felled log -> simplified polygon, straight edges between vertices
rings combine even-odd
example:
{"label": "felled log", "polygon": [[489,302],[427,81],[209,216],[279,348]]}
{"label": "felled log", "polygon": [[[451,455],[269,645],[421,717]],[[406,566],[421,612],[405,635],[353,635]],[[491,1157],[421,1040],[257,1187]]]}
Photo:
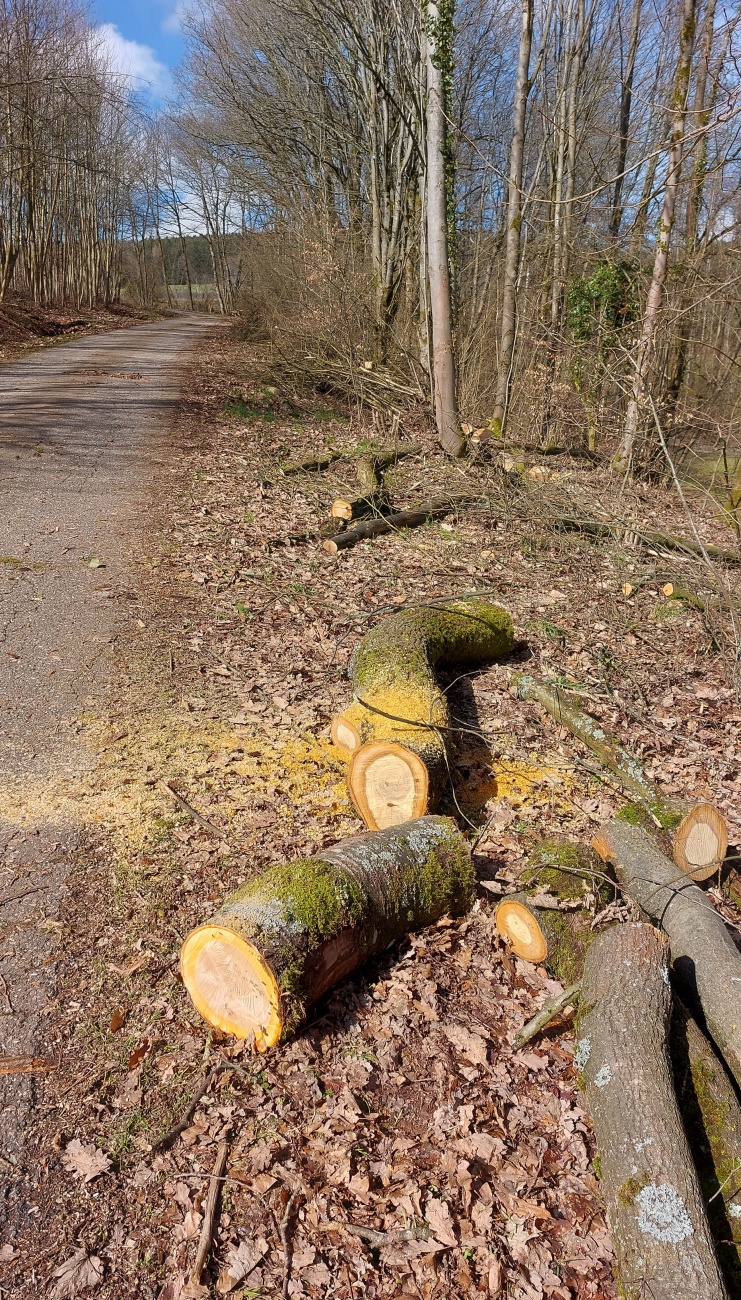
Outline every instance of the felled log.
{"label": "felled log", "polygon": [[374,830],[398,824],[434,808],[448,777],[447,747],[451,723],[447,699],[435,676],[435,667],[468,667],[503,658],[513,649],[513,626],[510,614],[499,605],[479,598],[406,609],[379,622],[357,645],[349,669],[355,702],[332,722],[332,737],[350,760],[348,786],[355,806],[368,827]]}
{"label": "felled log", "polygon": [[694,538],[679,537],[664,533],[643,529],[640,525],[627,521],[617,519],[609,522],[570,516],[559,516],[555,522],[557,528],[563,531],[574,531],[583,533],[589,536],[610,537],[621,540],[629,536],[654,549],[687,554],[702,557],[706,554],[710,559],[733,565],[741,565],[741,553],[724,549],[709,543],[699,544]]}
{"label": "felled log", "polygon": [[282,463],[279,468],[284,477],[303,472],[320,471],[326,469],[335,461],[345,457],[347,452],[340,450],[327,450],[319,453],[315,453],[297,461]]}
{"label": "felled log", "polygon": [[613,864],[619,883],[632,897],[646,916],[665,931],[671,942],[673,971],[691,1005],[700,1005],[710,1034],[737,1082],[741,1087],[741,957],[720,914],[714,909],[706,895],[663,854],[646,831],[616,819],[601,829],[592,841],[602,859]]}
{"label": "felled log", "polygon": [[438,499],[415,508],[366,520],[336,537],[323,541],[323,549],[332,554],[351,547],[363,540],[388,533],[420,526],[431,520],[443,518],[458,508],[475,503],[479,498],[470,494],[459,494]]}
{"label": "felled log", "polygon": [[697,1177],[675,1097],[668,1052],[671,1000],[668,976],[669,947],[665,937],[648,924],[628,924],[612,927],[597,938],[587,954],[583,980],[577,1061],[599,1152],[600,1172],[615,1249],[621,1293],[626,1296],[670,1300],[691,1296],[695,1300],[724,1300],[728,1295],[717,1261]]}
{"label": "felled log", "polygon": [[561,689],[529,674],[514,673],[512,677],[520,699],[539,703],[553,718],[592,751],[603,766],[614,775],[621,786],[640,800],[640,805],[628,805],[621,814],[622,818],[643,825],[656,827],[667,834],[674,832],[672,839],[667,841],[678,865],[696,880],[706,879],[718,869],[727,851],[727,825],[718,810],[706,802],[690,807],[685,803],[668,799],[645,774],[640,760],[623,745],[618,738],[582,709]]}
{"label": "felled log", "polygon": [[420,454],[423,450],[421,444],[410,444],[386,451],[359,457],[356,463],[356,472],[359,495],[355,500],[340,498],[333,502],[331,513],[333,517],[348,521],[391,512],[391,506],[388,491],[383,482],[383,474],[390,467],[406,457]]}
{"label": "felled log", "polygon": [[473,903],[475,879],[468,846],[451,819],[428,816],[407,826],[351,838],[308,858],[272,868],[240,887],[209,921],[188,934],[181,951],[182,979],[198,1012],[212,1025],[243,1040],[253,1036],[256,1049],[262,1052],[295,1030],[305,1018],[310,1006],[361,963],[410,931],[432,924],[446,914],[461,916]]}
{"label": "felled log", "polygon": [[542,842],[530,856],[520,876],[522,887],[515,893],[502,899],[495,912],[495,923],[500,934],[517,956],[537,964],[544,963],[551,974],[566,985],[573,985],[581,979],[586,954],[597,933],[593,926],[596,915],[616,899],[616,888],[605,876],[600,858],[590,846],[551,839]]}
{"label": "felled log", "polygon": [[682,1002],[675,996],[673,1003],[670,1046],[676,1096],[697,1172],[710,1226],[716,1245],[720,1266],[732,1295],[741,1295],[741,1107],[731,1079],[706,1036]]}

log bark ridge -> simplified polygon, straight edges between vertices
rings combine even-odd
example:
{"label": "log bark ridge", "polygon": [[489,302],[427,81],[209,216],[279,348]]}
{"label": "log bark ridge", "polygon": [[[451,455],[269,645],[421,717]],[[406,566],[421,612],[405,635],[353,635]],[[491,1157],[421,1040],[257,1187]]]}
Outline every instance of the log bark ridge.
{"label": "log bark ridge", "polygon": [[710,1034],[737,1082],[741,1087],[741,957],[720,915],[697,885],[691,882],[660,850],[644,830],[616,819],[600,830],[592,842],[603,860],[612,862],[619,882],[633,898],[646,916],[665,931],[671,943],[673,971],[692,1007],[699,1002]]}
{"label": "log bark ridge", "polygon": [[669,948],[666,938],[646,923],[615,926],[598,937],[587,955],[582,990],[577,1060],[599,1151],[600,1171],[614,1241],[622,1295],[628,1300],[681,1300],[726,1300],[728,1296],[716,1258],[699,1186],[674,1093],[668,1051],[671,999],[668,975]]}
{"label": "log bark ridge", "polygon": [[481,498],[468,494],[460,494],[432,501],[415,508],[367,520],[331,539],[327,539],[323,544],[323,549],[331,554],[350,548],[362,540],[408,528],[421,526],[430,520],[443,518],[459,507],[472,504]]}
{"label": "log bark ridge", "polygon": [[262,1052],[296,1029],[316,1000],[368,958],[410,931],[434,923],[444,915],[462,916],[472,905],[476,884],[468,845],[450,818],[427,816],[401,828],[357,836],[302,860],[269,869],[237,890],[208,923],[189,933],[180,952],[183,981],[197,1009],[209,1023],[242,1039],[253,1035],[256,1049]]}
{"label": "log bark ridge", "polygon": [[499,604],[478,598],[407,609],[378,623],[358,644],[349,667],[355,702],[332,723],[332,737],[351,761],[348,777],[351,796],[367,825],[373,829],[401,823],[434,807],[447,781],[447,748],[451,723],[447,698],[435,676],[435,668],[453,666],[465,668],[504,658],[513,648],[513,626],[510,614]]}

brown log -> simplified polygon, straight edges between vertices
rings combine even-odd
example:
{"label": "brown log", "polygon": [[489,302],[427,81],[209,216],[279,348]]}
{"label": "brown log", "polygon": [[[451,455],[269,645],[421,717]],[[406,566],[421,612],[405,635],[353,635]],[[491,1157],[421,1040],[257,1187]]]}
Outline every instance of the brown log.
{"label": "brown log", "polygon": [[323,549],[331,554],[351,547],[363,540],[388,533],[420,526],[431,520],[442,518],[463,506],[474,504],[480,497],[469,494],[458,494],[433,501],[415,508],[368,520],[332,539],[328,539],[323,542]]}
{"label": "brown log", "polygon": [[434,923],[447,913],[461,916],[473,903],[475,882],[469,847],[451,819],[426,816],[405,825],[348,839],[308,858],[271,869],[237,889],[210,921],[188,934],[181,952],[182,979],[198,1011],[212,1025],[245,1040],[253,1035],[256,1050],[265,1051],[298,1027],[315,1001],[368,958],[412,930]]}
{"label": "brown log", "polygon": [[708,1039],[682,1002],[674,997],[671,1030],[671,1054],[676,1095],[698,1176],[712,1234],[715,1240],[720,1266],[732,1295],[741,1295],[741,1107],[733,1082]]}
{"label": "brown log", "polygon": [[600,1172],[614,1242],[621,1294],[631,1297],[649,1297],[653,1300],[727,1300],[728,1294],[718,1265],[697,1176],[675,1098],[668,1052],[671,1000],[668,978],[669,947],[665,937],[648,924],[626,924],[613,927],[597,938],[587,954],[582,988],[577,1061],[599,1152]]}
{"label": "brown log", "polygon": [[280,470],[284,477],[303,472],[321,471],[327,468],[334,462],[345,457],[347,452],[340,450],[327,450],[319,453],[315,453],[295,462],[287,462],[280,465]]}
{"label": "brown log", "polygon": [[702,803],[694,807],[683,820],[674,835],[673,856],[676,863],[692,880],[699,881],[707,879],[719,870],[725,858],[728,846],[728,829],[725,820],[712,804]]}
{"label": "brown log", "polygon": [[658,550],[671,551],[702,557],[706,555],[712,560],[734,565],[741,565],[741,553],[724,549],[707,542],[701,546],[695,539],[646,530],[639,525],[628,521],[618,519],[608,522],[585,518],[566,516],[560,516],[556,521],[556,527],[564,531],[574,531],[583,533],[589,536],[612,537],[621,541],[627,534],[646,545]]}
{"label": "brown log", "polygon": [[646,831],[617,819],[601,829],[592,841],[602,859],[613,863],[619,883],[630,894],[646,916],[665,931],[671,942],[673,972],[691,1006],[699,1002],[710,1034],[737,1082],[741,1087],[741,957],[720,915],[697,885],[691,883],[679,868],[663,854]]}

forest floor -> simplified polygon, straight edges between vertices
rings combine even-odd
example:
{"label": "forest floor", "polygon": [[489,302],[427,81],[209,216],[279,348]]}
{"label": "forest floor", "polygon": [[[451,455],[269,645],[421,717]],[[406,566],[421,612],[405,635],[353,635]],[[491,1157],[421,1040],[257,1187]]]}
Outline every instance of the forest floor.
{"label": "forest floor", "polygon": [[[613,1300],[612,1253],[574,1061],[574,1038],[568,1014],[523,1050],[513,1042],[518,1029],[561,985],[505,951],[494,928],[494,906],[539,838],[555,832],[582,841],[624,801],[613,785],[593,774],[594,761],[535,707],[516,701],[504,663],[451,683],[452,710],[463,727],[454,756],[455,794],[447,810],[479,833],[474,860],[482,888],[469,916],[412,936],[329,994],[298,1038],[260,1058],[206,1027],[187,998],[177,970],[180,942],[245,877],[363,830],[346,792],[343,762],[329,740],[329,718],[348,701],[347,658],[376,618],[419,601],[486,590],[512,609],[519,640],[514,661],[574,689],[643,756],[649,774],[670,795],[714,800],[729,819],[732,843],[740,842],[740,706],[731,681],[734,642],[723,626],[661,592],[668,580],[696,590],[710,580],[692,560],[649,552],[630,531],[622,543],[555,529],[558,513],[610,514],[685,535],[689,527],[675,495],[667,487],[623,484],[602,467],[567,457],[525,457],[536,473],[444,458],[423,415],[404,417],[403,433],[425,445],[425,456],[403,461],[388,478],[400,506],[472,487],[486,504],[405,534],[385,536],[331,558],[316,536],[333,498],[353,485],[351,458],[322,473],[282,478],[278,463],[330,445],[354,450],[373,433],[370,421],[329,398],[287,394],[267,353],[221,336],[201,346],[135,570],[120,590],[116,685],[105,703],[76,720],[94,762],[75,785],[86,828],[55,931],[58,990],[52,1004],[56,1068],[39,1076],[25,1162],[24,1208],[0,1252],[0,1285],[10,1297],[74,1295],[87,1286],[102,1300],[176,1300],[196,1294],[279,1297],[290,1257],[289,1295],[356,1300],[506,1296],[513,1300]],[[212,1254],[201,1292],[188,1285],[218,1143],[230,1143]],[[697,502],[696,527],[706,539],[730,547],[734,538],[707,498]],[[179,1136],[166,1148],[158,1142],[184,1114],[209,1068],[210,1082]],[[201,825],[164,789],[167,782],[214,828]],[[712,884],[710,896],[735,925],[741,916]]]}
{"label": "forest floor", "polygon": [[107,308],[81,308],[77,310],[41,306],[19,298],[0,305],[0,360],[4,361],[24,355],[27,351],[95,333],[107,332],[139,323],[161,319],[167,312],[137,308],[132,305],[117,304]]}

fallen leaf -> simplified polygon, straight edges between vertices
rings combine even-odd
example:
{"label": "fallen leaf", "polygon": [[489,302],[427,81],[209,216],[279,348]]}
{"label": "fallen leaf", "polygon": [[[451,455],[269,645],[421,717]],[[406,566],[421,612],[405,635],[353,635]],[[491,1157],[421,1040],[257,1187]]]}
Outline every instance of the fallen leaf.
{"label": "fallen leaf", "polygon": [[85,1248],[80,1248],[53,1273],[58,1280],[51,1294],[53,1300],[63,1300],[67,1297],[75,1297],[80,1291],[92,1289],[100,1284],[103,1279],[103,1263],[97,1256],[88,1257]]}
{"label": "fallen leaf", "polygon": [[92,1144],[85,1145],[78,1139],[73,1139],[67,1146],[62,1156],[62,1164],[70,1172],[81,1177],[85,1184],[111,1169],[111,1163],[109,1157],[102,1150],[98,1149]]}
{"label": "fallen leaf", "polygon": [[425,1211],[425,1217],[437,1240],[447,1246],[453,1247],[457,1245],[457,1239],[452,1218],[447,1203],[432,1197],[427,1203]]}
{"label": "fallen leaf", "polygon": [[5,1243],[0,1249],[0,1262],[8,1262],[14,1259],[17,1253],[11,1243]]}
{"label": "fallen leaf", "polygon": [[105,567],[105,563],[97,557],[92,557],[88,563],[88,567],[95,569]]}
{"label": "fallen leaf", "polygon": [[487,1046],[485,1041],[481,1036],[471,1032],[459,1025],[448,1025],[443,1028],[446,1035],[456,1048],[474,1065],[487,1065]]}
{"label": "fallen leaf", "polygon": [[141,1044],[134,1049],[128,1060],[128,1069],[133,1071],[137,1067],[147,1054],[150,1045],[148,1040],[144,1040]]}
{"label": "fallen leaf", "polygon": [[113,1013],[109,1025],[110,1032],[116,1032],[121,1029],[125,1021],[125,1012],[119,1008]]}
{"label": "fallen leaf", "polygon": [[222,1294],[226,1294],[246,1278],[263,1258],[268,1251],[268,1241],[264,1238],[259,1238],[254,1242],[244,1241],[240,1242],[237,1248],[231,1247],[228,1253],[226,1267],[221,1270],[216,1285],[216,1290]]}

